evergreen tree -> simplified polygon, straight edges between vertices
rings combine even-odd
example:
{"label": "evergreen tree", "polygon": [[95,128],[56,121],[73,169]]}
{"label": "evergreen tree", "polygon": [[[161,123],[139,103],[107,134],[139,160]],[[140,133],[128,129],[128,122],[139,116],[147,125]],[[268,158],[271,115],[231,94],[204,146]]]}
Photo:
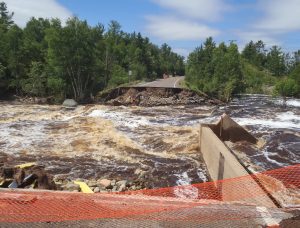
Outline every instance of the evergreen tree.
{"label": "evergreen tree", "polygon": [[267,69],[275,76],[282,76],[286,73],[286,69],[285,62],[284,54],[281,50],[281,48],[277,46],[273,46],[267,55],[266,64]]}

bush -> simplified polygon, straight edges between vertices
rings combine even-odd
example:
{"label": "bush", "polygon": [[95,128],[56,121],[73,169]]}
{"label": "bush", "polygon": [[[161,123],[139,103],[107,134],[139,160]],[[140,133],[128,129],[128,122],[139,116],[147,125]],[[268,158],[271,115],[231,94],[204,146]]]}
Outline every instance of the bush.
{"label": "bush", "polygon": [[275,93],[283,97],[292,97],[297,95],[298,94],[299,94],[300,87],[299,86],[294,79],[288,78],[284,78],[286,79],[281,80],[276,84],[275,89]]}

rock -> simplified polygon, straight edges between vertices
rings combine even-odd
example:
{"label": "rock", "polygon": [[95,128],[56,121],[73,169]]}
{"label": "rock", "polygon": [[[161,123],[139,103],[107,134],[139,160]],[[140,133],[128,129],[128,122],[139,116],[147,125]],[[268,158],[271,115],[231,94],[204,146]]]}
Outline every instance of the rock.
{"label": "rock", "polygon": [[61,187],[65,190],[70,191],[75,191],[79,192],[80,190],[80,189],[79,185],[71,183],[69,183]]}
{"label": "rock", "polygon": [[118,191],[122,192],[126,190],[126,186],[127,185],[123,184],[119,187]]}
{"label": "rock", "polygon": [[18,185],[22,185],[21,184],[23,181],[25,177],[25,171],[22,169],[17,169],[17,170],[14,175],[14,179],[15,179]]}
{"label": "rock", "polygon": [[117,192],[118,188],[116,185],[115,185],[112,190],[112,192]]}
{"label": "rock", "polygon": [[109,188],[111,185],[111,181],[107,179],[102,179],[98,181],[99,184],[105,188]]}
{"label": "rock", "polygon": [[127,187],[129,188],[130,187],[133,185],[133,181],[129,180],[131,181],[127,181],[126,186]]}
{"label": "rock", "polygon": [[95,192],[93,193],[99,193],[100,192],[100,188],[99,187],[95,187],[93,191]]}
{"label": "rock", "polygon": [[67,99],[63,102],[62,106],[64,106],[66,108],[73,108],[77,107],[78,104],[75,100],[71,99]]}
{"label": "rock", "polygon": [[96,181],[88,181],[87,185],[90,187],[97,187],[98,186],[98,182]]}
{"label": "rock", "polygon": [[119,186],[118,191],[121,192],[125,191],[126,189],[126,185],[127,187],[128,181],[126,180],[122,180],[124,181],[119,181],[115,184],[118,186]]}
{"label": "rock", "polygon": [[134,184],[132,187],[131,185],[131,190],[134,190],[132,191],[136,190],[136,186]]}
{"label": "rock", "polygon": [[115,186],[116,184],[116,180],[112,180],[111,182],[111,186]]}
{"label": "rock", "polygon": [[140,186],[136,186],[136,189],[134,190],[141,190],[143,188]]}
{"label": "rock", "polygon": [[127,182],[127,180],[121,180],[123,181],[119,181],[115,184],[118,186],[124,185],[126,188]]}

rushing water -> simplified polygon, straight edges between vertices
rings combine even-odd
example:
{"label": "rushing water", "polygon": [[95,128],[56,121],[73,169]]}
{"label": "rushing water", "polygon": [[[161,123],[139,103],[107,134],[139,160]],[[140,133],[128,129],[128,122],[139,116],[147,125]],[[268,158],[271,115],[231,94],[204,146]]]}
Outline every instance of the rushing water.
{"label": "rushing water", "polygon": [[[262,138],[267,142],[261,149],[254,152],[250,150],[245,152],[251,161],[263,169],[268,169],[300,163],[300,100],[294,99],[288,101],[285,107],[281,104],[279,99],[258,95],[247,95],[236,99],[226,106],[174,106],[152,107],[120,107],[97,105],[81,106],[74,110],[70,111],[65,110],[58,106],[24,105],[16,105],[4,103],[0,103],[0,161],[10,164],[16,164],[31,161],[36,161],[45,166],[50,173],[71,179],[87,178],[135,179],[143,173],[146,187],[160,187],[189,184],[207,181],[208,177],[205,166],[198,151],[198,139],[199,123],[211,123],[217,121],[224,111],[240,124],[248,128],[257,137]],[[183,195],[187,193],[178,191],[177,195]]]}
{"label": "rushing water", "polygon": [[268,170],[300,163],[300,99],[291,99],[287,101],[286,105],[282,105],[282,100],[265,96],[251,96],[250,95],[236,99],[228,106],[223,109],[236,121],[241,125],[247,127],[256,137],[265,140],[265,145],[258,150],[245,151],[248,158],[250,158],[251,163],[257,165],[260,170]]}

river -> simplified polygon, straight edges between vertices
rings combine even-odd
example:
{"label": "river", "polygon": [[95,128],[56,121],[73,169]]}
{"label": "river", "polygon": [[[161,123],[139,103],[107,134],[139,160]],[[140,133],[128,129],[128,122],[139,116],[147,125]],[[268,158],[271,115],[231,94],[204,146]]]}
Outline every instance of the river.
{"label": "river", "polygon": [[251,131],[256,137],[261,138],[267,143],[257,152],[245,151],[251,162],[266,170],[300,163],[300,99],[289,99],[286,106],[282,105],[280,99],[259,95],[244,95],[223,106],[172,106],[150,107],[133,107],[94,105],[80,106],[73,110],[65,110],[59,106],[14,104],[5,102],[0,103],[0,162],[12,165],[33,161],[45,166],[49,173],[71,180],[79,178],[90,179],[108,178],[119,180],[125,179],[132,180],[143,175],[145,187],[152,188],[189,184],[208,181],[209,177],[204,164],[198,151],[198,132],[200,123],[212,123],[218,120],[223,113],[227,113],[236,121]]}

